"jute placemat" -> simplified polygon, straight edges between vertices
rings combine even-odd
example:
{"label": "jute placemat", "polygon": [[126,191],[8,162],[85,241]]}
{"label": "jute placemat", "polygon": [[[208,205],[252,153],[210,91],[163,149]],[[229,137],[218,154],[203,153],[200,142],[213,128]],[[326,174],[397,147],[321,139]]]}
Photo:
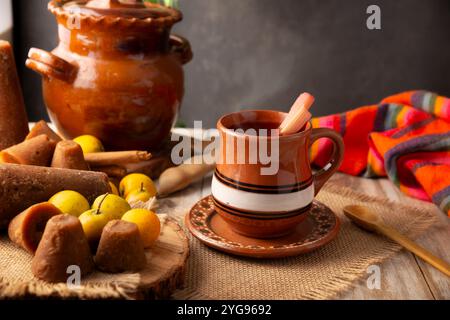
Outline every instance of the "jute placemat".
{"label": "jute placemat", "polygon": [[342,210],[346,205],[359,204],[367,206],[380,214],[387,224],[393,226],[409,237],[415,238],[433,224],[436,219],[431,210],[432,206],[427,204],[407,205],[369,196],[355,192],[350,189],[329,183],[319,194],[318,199],[330,207],[340,217],[342,224],[340,234],[333,242],[314,252],[296,257],[277,260],[258,260],[235,257],[210,249],[191,236],[191,252],[185,289],[176,293],[175,299],[214,299],[223,300],[246,299],[329,299],[350,288],[353,283],[364,275],[367,276],[367,270],[370,265],[378,264],[401,249],[398,245],[379,236],[362,231],[343,216]]}

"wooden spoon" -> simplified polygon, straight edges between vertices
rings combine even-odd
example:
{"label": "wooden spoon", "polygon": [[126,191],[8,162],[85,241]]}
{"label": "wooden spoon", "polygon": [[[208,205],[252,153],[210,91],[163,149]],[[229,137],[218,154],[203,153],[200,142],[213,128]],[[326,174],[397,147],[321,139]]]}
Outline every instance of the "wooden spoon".
{"label": "wooden spoon", "polygon": [[366,207],[354,205],[352,206],[348,206],[343,209],[346,216],[363,229],[381,234],[393,240],[402,246],[450,277],[450,265],[446,262],[430,253],[430,252],[420,246],[391,227],[385,225],[380,217],[375,214],[369,209]]}

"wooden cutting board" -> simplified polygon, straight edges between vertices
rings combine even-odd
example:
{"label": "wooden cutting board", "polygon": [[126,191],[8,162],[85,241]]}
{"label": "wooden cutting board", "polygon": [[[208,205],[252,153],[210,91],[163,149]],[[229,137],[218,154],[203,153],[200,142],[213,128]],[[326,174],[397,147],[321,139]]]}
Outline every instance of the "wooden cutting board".
{"label": "wooden cutting board", "polygon": [[186,270],[186,265],[189,255],[189,242],[187,237],[180,225],[172,220],[167,220],[163,227],[161,236],[153,248],[146,253],[147,257],[147,268],[140,273],[140,284],[134,298],[139,299],[165,299],[170,298],[174,291],[183,287]]}

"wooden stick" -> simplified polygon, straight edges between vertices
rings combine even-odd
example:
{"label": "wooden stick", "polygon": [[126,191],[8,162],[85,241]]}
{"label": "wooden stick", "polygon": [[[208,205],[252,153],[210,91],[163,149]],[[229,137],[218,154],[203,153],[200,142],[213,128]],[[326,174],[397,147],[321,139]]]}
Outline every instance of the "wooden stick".
{"label": "wooden stick", "polygon": [[[211,172],[215,169],[216,165],[215,163],[207,164],[203,162],[203,156],[199,155],[187,160],[185,163],[177,167],[171,168],[163,172],[160,177],[159,181],[158,196],[161,198],[166,197],[171,194],[184,189],[194,183],[198,181]],[[195,163],[199,162],[199,164]]]}
{"label": "wooden stick", "polygon": [[147,161],[151,159],[152,155],[145,151],[122,151],[120,152],[109,152],[89,153],[85,154],[85,159],[92,167],[111,166],[122,165],[132,163],[138,163],[142,161]]}

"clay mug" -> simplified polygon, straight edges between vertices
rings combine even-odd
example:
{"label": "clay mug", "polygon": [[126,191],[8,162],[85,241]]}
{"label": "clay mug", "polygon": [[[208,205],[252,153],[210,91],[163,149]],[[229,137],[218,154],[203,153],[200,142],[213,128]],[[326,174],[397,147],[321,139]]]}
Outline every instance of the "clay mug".
{"label": "clay mug", "polygon": [[[272,238],[284,236],[293,231],[307,216],[315,197],[323,186],[338,169],[342,163],[344,152],[343,138],[335,131],[325,128],[313,129],[309,122],[302,132],[287,136],[271,135],[257,135],[260,129],[276,129],[287,115],[286,113],[266,110],[236,112],[225,116],[218,121],[217,127],[219,131],[220,141],[216,170],[213,177],[212,194],[217,212],[229,225],[232,230],[242,235],[254,238]],[[323,169],[314,174],[311,168],[309,157],[309,149],[314,142],[322,138],[330,138],[334,146],[330,161]],[[270,166],[262,150],[273,158]]]}

